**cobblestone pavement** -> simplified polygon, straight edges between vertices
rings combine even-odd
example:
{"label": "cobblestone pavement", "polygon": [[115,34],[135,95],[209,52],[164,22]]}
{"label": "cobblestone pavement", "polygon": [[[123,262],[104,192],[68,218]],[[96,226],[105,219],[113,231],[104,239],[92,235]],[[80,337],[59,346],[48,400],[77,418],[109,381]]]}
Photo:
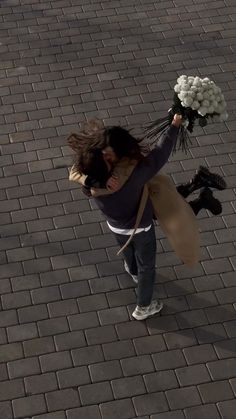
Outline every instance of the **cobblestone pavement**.
{"label": "cobblestone pavement", "polygon": [[[1,0],[0,14],[1,142],[0,171],[0,280],[1,303],[0,324],[0,415],[2,419],[21,418],[30,419],[235,419],[236,403],[236,280],[235,276],[236,208],[235,186],[236,172],[235,111],[236,107],[235,0],[53,0]],[[199,218],[202,244],[201,262],[192,271],[183,266],[172,251],[161,231],[157,226],[158,248],[157,261],[158,269],[157,292],[166,305],[163,314],[143,322],[132,321],[130,314],[135,304],[135,288],[124,270],[122,260],[116,256],[117,246],[100,213],[75,184],[68,182],[68,167],[72,157],[64,139],[70,132],[78,129],[78,121],[95,116],[103,118],[106,123],[127,125],[135,127],[165,113],[171,104],[172,91],[177,76],[183,73],[211,77],[224,91],[230,115],[226,123],[210,124],[203,130],[196,126],[190,154],[186,155],[179,152],[171,158],[166,168],[176,183],[188,180],[200,163],[227,177],[229,189],[216,193],[223,203],[223,214],[214,218],[204,211]]]}

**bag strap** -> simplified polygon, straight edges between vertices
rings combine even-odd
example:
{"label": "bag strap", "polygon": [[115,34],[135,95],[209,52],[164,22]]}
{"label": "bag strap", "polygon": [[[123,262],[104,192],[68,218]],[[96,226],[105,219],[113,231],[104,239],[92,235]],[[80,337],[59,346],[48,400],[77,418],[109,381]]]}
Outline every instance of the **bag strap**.
{"label": "bag strap", "polygon": [[147,202],[148,196],[148,188],[146,184],[145,183],[143,190],[139,206],[138,210],[135,224],[134,229],[132,233],[129,237],[129,238],[123,246],[117,253],[117,255],[121,255],[119,254],[126,248],[133,238],[134,235],[137,229],[138,228],[143,215],[144,210]]}

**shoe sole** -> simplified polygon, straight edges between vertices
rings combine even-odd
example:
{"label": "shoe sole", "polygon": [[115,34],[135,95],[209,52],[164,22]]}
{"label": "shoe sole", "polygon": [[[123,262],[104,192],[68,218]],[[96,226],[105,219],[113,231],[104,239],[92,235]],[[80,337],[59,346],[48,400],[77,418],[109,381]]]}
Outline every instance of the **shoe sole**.
{"label": "shoe sole", "polygon": [[214,173],[212,173],[206,168],[207,167],[201,166],[199,168],[199,174],[201,177],[201,173],[207,176],[211,183],[211,187],[213,187],[220,190],[223,190],[227,188],[227,185],[223,178],[219,175]]}
{"label": "shoe sole", "polygon": [[161,306],[158,311],[155,311],[155,313],[142,316],[138,316],[136,317],[133,312],[132,315],[135,319],[141,321],[139,320],[144,320],[150,317],[152,317],[157,314],[160,313],[160,312],[163,308],[163,303],[161,303]]}

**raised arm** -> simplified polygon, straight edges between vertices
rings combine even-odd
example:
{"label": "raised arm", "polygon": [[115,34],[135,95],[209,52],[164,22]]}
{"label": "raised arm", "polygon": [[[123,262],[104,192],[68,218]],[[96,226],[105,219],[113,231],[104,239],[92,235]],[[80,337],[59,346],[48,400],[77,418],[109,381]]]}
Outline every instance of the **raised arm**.
{"label": "raised arm", "polygon": [[174,146],[176,142],[180,126],[182,122],[182,115],[175,114],[170,126],[161,138],[156,146],[138,165],[135,170],[134,176],[137,178],[138,182],[144,184],[156,174],[166,164]]}

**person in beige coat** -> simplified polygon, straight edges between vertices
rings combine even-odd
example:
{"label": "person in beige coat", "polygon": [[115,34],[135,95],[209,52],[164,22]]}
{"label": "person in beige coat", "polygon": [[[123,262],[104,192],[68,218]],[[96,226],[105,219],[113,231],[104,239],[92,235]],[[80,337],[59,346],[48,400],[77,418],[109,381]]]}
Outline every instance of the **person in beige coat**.
{"label": "person in beige coat", "polygon": [[[193,266],[199,259],[199,234],[195,215],[203,206],[203,196],[193,202],[192,206],[188,204],[178,192],[170,178],[163,174],[151,175],[166,162],[166,158],[162,154],[168,158],[174,143],[170,144],[171,138],[165,138],[164,143],[167,143],[168,153],[161,147],[152,153],[156,156],[153,161],[142,156],[136,141],[127,131],[119,127],[114,127],[109,130],[97,130],[94,143],[94,132],[92,143],[88,139],[88,135],[78,137],[74,136],[69,136],[69,143],[72,148],[79,150],[77,162],[70,171],[70,180],[78,182],[84,185],[84,189],[97,199],[103,213],[105,207],[105,215],[108,220],[109,226],[116,235],[125,257],[125,268],[135,280],[139,278],[139,271],[143,270],[137,265],[134,270],[128,256],[131,241],[137,241],[137,234],[145,229],[145,212],[150,200],[156,218],[167,236],[175,251],[182,261],[188,265]],[[132,181],[135,174],[140,185],[145,177],[147,178],[140,190],[138,204],[134,216],[126,226],[124,221],[117,222],[113,220],[119,219],[119,212],[110,211],[108,201],[113,202],[102,197],[114,195]],[[202,167],[194,181],[182,186],[182,195],[189,193],[203,185],[212,186],[223,188],[224,185],[220,182],[221,178],[207,172]],[[133,315],[136,319],[140,320],[147,317],[160,309],[160,304],[156,302],[152,303],[149,296],[146,300],[149,304],[142,304],[142,297],[138,303]],[[210,205],[215,213],[220,212],[221,207],[217,200],[211,196],[211,200],[205,199],[205,208]],[[126,198],[127,206],[132,197],[128,194]],[[136,190],[132,188],[132,196]],[[116,212],[115,218],[110,216]],[[103,141],[108,137],[110,141]],[[150,288],[152,296],[152,285]]]}

